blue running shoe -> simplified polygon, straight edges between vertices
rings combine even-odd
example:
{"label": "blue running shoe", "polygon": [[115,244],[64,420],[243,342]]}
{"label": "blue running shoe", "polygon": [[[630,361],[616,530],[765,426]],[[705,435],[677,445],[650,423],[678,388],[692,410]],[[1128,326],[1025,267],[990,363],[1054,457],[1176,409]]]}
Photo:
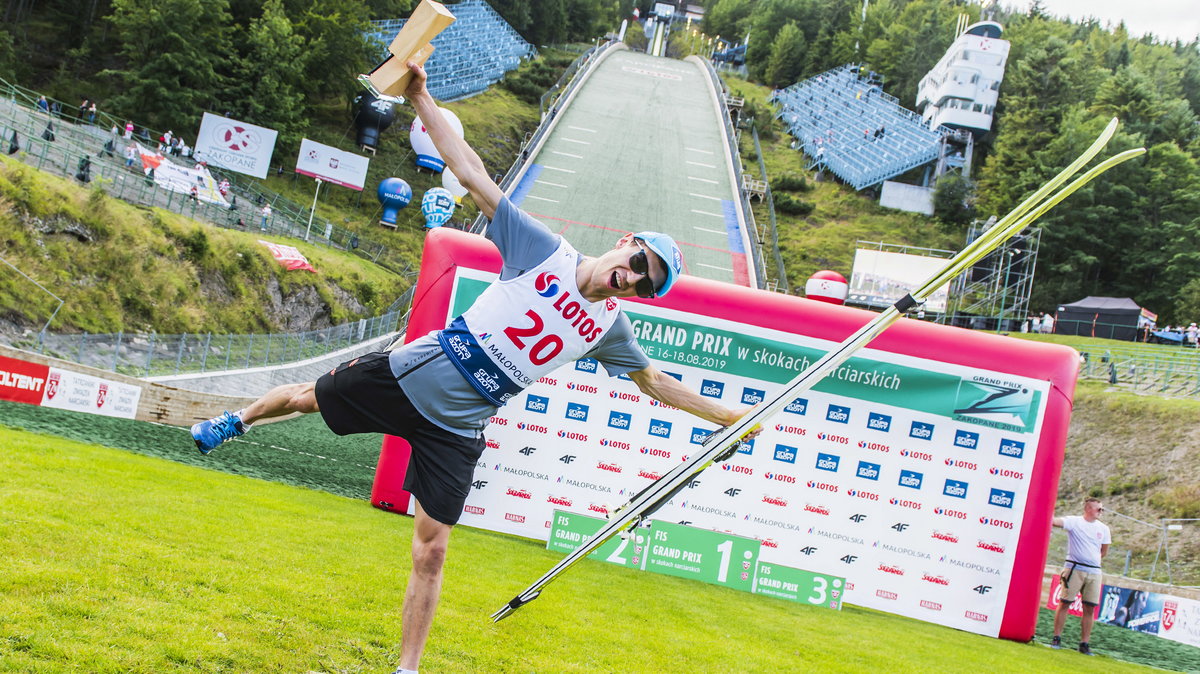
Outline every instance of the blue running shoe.
{"label": "blue running shoe", "polygon": [[226,411],[221,415],[196,424],[191,427],[191,434],[199,451],[206,455],[222,443],[244,434],[246,429],[241,420],[232,413]]}

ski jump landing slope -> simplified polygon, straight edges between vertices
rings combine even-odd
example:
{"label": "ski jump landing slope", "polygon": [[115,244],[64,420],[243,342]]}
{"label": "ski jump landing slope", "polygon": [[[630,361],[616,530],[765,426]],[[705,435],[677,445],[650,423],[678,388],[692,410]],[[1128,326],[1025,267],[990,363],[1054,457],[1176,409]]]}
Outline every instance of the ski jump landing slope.
{"label": "ski jump landing slope", "polygon": [[683,249],[687,274],[754,287],[753,266],[747,264],[748,240],[714,86],[701,64],[615,49],[604,55],[560,111],[546,140],[534,150],[524,173],[510,195],[516,203],[566,238],[582,252],[594,256],[609,250],[619,237],[628,231],[655,230],[671,234]]}

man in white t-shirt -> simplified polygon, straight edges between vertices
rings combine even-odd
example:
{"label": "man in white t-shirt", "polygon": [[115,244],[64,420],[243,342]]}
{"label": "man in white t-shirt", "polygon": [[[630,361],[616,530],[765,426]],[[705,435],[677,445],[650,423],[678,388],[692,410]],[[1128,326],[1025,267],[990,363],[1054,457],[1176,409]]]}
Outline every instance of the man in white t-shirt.
{"label": "man in white t-shirt", "polygon": [[1055,618],[1052,647],[1061,648],[1061,637],[1070,605],[1077,594],[1082,596],[1083,608],[1079,652],[1091,656],[1089,641],[1103,583],[1102,560],[1107,553],[1111,540],[1111,534],[1108,526],[1099,520],[1099,515],[1104,511],[1100,498],[1090,497],[1085,500],[1083,516],[1054,517],[1052,521],[1053,526],[1065,529],[1068,535],[1068,553],[1061,576],[1062,584],[1061,600]]}

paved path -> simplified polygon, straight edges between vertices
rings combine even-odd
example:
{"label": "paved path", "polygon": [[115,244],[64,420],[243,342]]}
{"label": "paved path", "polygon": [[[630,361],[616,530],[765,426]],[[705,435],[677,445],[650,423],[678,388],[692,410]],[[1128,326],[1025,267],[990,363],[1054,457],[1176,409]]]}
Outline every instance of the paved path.
{"label": "paved path", "polygon": [[749,286],[745,246],[735,204],[738,197],[731,179],[722,138],[723,130],[700,67],[692,63],[621,50],[604,59],[568,106],[512,195],[516,203],[570,240],[583,253],[595,256],[607,250],[627,231],[656,230],[672,234],[684,250],[687,274]]}

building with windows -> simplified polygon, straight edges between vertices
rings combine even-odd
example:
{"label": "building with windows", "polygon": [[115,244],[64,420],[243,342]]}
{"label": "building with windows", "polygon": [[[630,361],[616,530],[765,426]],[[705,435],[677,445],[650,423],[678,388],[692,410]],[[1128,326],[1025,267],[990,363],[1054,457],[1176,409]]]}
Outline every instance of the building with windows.
{"label": "building with windows", "polygon": [[939,126],[981,134],[990,130],[1010,46],[1008,41],[1001,39],[1003,29],[1001,24],[991,21],[982,21],[961,29],[957,38],[935,67],[919,83],[916,108],[934,129]]}

